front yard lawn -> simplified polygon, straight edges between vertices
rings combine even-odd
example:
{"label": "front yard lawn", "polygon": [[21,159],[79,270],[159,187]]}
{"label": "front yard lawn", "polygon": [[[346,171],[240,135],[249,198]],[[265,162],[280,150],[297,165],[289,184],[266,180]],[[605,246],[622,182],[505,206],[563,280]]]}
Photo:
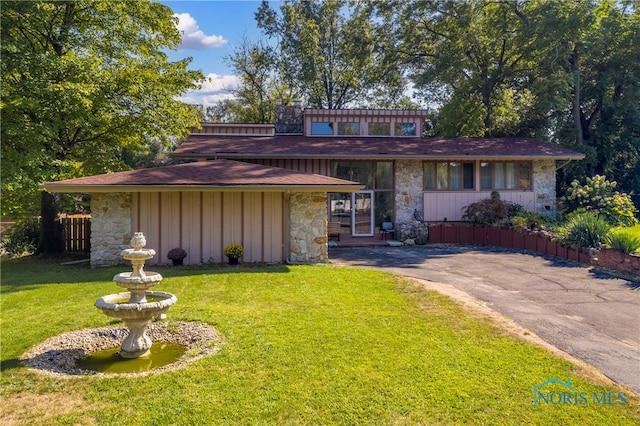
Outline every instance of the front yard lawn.
{"label": "front yard lawn", "polygon": [[[177,370],[140,378],[52,377],[22,367],[17,359],[32,346],[62,332],[117,324],[92,305],[99,296],[122,291],[110,278],[128,267],[91,269],[86,266],[63,266],[30,258],[3,260],[1,298],[2,375],[0,380],[2,404],[0,423],[37,425],[66,424],[143,425],[182,424],[496,424],[636,425],[640,423],[640,402],[627,392],[627,404],[567,404],[543,404],[533,407],[533,387],[553,378],[570,383],[579,392],[616,395],[625,389],[594,383],[586,373],[542,349],[517,339],[488,319],[472,315],[450,300],[399,277],[379,272],[324,265],[204,269],[176,268],[155,268],[165,279],[154,289],[176,293],[179,302],[167,312],[171,320],[206,322],[214,326],[226,339],[221,351]],[[562,393],[565,388],[552,384],[549,388]]]}
{"label": "front yard lawn", "polygon": [[618,232],[629,234],[635,236],[636,238],[640,238],[640,224],[630,227],[624,227],[616,228]]}

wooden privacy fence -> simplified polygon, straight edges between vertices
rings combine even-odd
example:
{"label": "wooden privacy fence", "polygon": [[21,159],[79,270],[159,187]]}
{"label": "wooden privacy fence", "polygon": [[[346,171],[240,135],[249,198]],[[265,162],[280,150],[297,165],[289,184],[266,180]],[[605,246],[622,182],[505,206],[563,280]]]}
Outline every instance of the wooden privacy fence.
{"label": "wooden privacy fence", "polygon": [[59,220],[63,227],[63,235],[65,247],[65,251],[70,252],[75,252],[90,253],[91,245],[90,246],[91,236],[91,215],[67,215],[59,217]]}

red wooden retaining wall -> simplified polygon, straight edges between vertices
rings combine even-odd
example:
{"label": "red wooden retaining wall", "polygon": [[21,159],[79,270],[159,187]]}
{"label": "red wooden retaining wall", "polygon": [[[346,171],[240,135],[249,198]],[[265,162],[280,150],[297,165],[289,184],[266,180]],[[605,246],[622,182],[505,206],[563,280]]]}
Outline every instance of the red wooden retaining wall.
{"label": "red wooden retaining wall", "polygon": [[543,254],[554,256],[573,261],[588,264],[592,262],[591,256],[587,250],[568,247],[554,241],[548,236],[511,228],[476,226],[469,224],[432,224],[429,228],[429,243],[441,243],[486,245],[533,251]]}
{"label": "red wooden retaining wall", "polygon": [[448,224],[430,224],[429,229],[429,243],[441,243],[487,245],[531,251],[585,264],[592,264],[630,274],[640,279],[640,256],[625,254],[617,250],[606,248],[600,249],[596,258],[592,258],[587,249],[564,245],[552,240],[550,236],[518,229],[486,226],[478,226],[470,224]]}
{"label": "red wooden retaining wall", "polygon": [[613,269],[638,276],[640,278],[640,256],[630,255],[625,254],[617,250],[606,248],[602,248],[599,252],[597,260],[598,265],[606,268]]}

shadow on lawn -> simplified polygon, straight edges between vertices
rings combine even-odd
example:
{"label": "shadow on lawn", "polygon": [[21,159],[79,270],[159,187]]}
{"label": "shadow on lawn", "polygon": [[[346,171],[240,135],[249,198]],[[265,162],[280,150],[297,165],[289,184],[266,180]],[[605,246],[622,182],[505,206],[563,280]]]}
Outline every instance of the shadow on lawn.
{"label": "shadow on lawn", "polygon": [[[0,289],[3,294],[39,288],[44,285],[51,285],[96,282],[111,282],[113,277],[118,273],[130,271],[131,266],[126,264],[106,267],[93,268],[87,264],[62,265],[59,261],[34,257],[27,257],[12,259],[2,257],[1,280],[2,285]],[[231,266],[221,263],[219,264],[211,264],[173,267],[169,266],[153,265],[145,266],[145,270],[157,272],[165,278],[202,275],[234,274],[251,273],[255,274],[286,273],[290,272],[288,265],[280,264],[271,265],[250,263]]]}
{"label": "shadow on lawn", "polygon": [[0,372],[4,372],[8,370],[15,369],[22,367],[26,367],[20,359],[13,358],[5,361],[0,361]]}
{"label": "shadow on lawn", "polygon": [[80,371],[75,365],[75,363],[69,363],[69,360],[77,360],[82,358],[86,355],[83,351],[76,349],[61,349],[59,350],[49,350],[31,357],[22,359],[13,358],[0,362],[0,372],[4,372],[10,370],[22,368],[30,368],[42,371],[47,371],[65,374],[78,375]]}

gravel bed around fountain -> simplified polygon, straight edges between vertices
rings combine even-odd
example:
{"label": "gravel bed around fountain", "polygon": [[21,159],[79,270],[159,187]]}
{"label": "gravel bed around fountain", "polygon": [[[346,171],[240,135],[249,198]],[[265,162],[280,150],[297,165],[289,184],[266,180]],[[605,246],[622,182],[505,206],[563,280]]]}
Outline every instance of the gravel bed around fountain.
{"label": "gravel bed around fountain", "polygon": [[174,363],[145,372],[135,373],[106,374],[90,370],[79,369],[76,365],[77,361],[92,353],[106,349],[118,347],[128,332],[126,328],[112,327],[106,327],[80,330],[57,335],[33,347],[20,358],[24,364],[41,372],[61,376],[77,376],[81,375],[104,376],[128,376],[133,377],[147,375],[178,368],[205,356],[219,351],[223,343],[221,335],[212,327],[204,323],[161,321],[148,324],[147,335],[155,342],[169,342],[186,346],[185,354]]}

